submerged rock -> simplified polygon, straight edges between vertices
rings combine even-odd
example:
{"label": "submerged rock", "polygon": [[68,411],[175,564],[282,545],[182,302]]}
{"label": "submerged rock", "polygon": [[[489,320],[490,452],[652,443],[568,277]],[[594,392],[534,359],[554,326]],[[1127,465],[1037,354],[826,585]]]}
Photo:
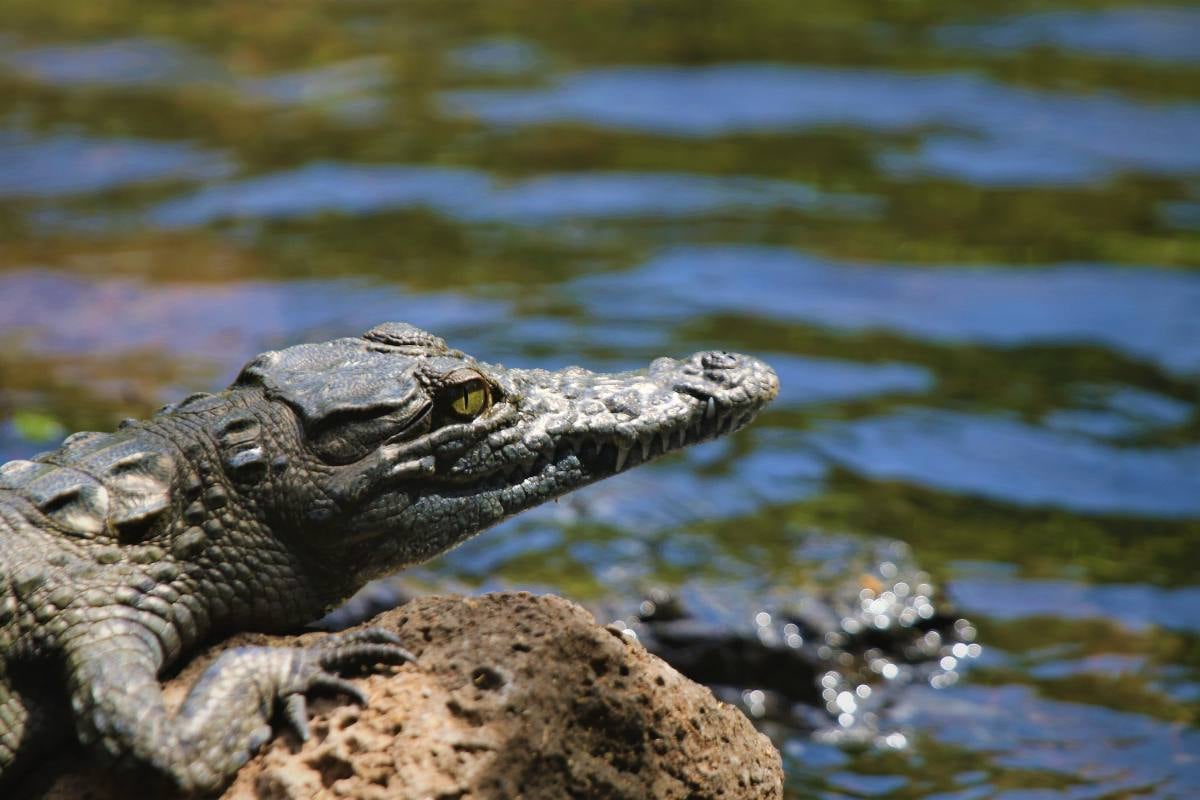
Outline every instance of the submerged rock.
{"label": "submerged rock", "polygon": [[961,667],[981,654],[974,625],[958,616],[951,604],[939,596],[928,574],[917,567],[906,544],[890,540],[855,539],[813,534],[806,539],[806,561],[819,566],[804,590],[761,583],[721,584],[695,577],[672,591],[649,591],[636,609],[595,609],[598,619],[609,619],[684,674],[711,687],[718,696],[738,706],[774,735],[777,746],[790,734],[814,735],[827,741],[869,743],[895,748],[898,732],[889,717],[889,708],[908,686],[927,684],[939,689],[957,682]]}

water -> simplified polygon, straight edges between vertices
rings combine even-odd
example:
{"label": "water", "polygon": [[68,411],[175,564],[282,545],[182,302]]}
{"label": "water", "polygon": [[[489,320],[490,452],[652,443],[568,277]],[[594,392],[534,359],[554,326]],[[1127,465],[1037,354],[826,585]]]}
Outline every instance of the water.
{"label": "water", "polygon": [[360,331],[385,318],[414,321],[484,359],[512,364],[623,369],[713,346],[757,353],[780,368],[781,398],[748,432],[599,485],[504,525],[431,565],[426,574],[450,587],[530,586],[596,601],[614,586],[660,583],[727,603],[854,577],[847,553],[902,548],[976,626],[983,651],[951,686],[916,682],[878,709],[883,736],[867,745],[765,722],[784,755],[792,797],[1187,798],[1200,786],[1200,213],[1200,14],[1185,5],[885,4],[833,2],[529,4],[524,2],[293,5],[249,12],[234,3],[154,10],[10,0],[0,31],[0,460],[31,455],[75,429],[106,429],[192,391],[219,388],[258,350]]}

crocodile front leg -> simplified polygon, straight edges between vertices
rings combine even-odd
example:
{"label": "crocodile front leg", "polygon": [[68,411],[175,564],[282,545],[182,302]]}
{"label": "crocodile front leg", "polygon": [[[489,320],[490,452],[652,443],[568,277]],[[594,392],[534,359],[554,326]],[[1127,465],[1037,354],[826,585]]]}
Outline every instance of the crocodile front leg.
{"label": "crocodile front leg", "polygon": [[188,794],[220,791],[238,770],[271,736],[270,721],[282,704],[288,721],[302,738],[308,738],[304,693],[314,690],[343,692],[364,703],[360,690],[337,673],[414,660],[391,633],[375,629],[331,636],[308,648],[243,647],[224,652],[201,676],[175,714],[168,712],[157,676],[162,662],[158,641],[148,629],[124,620],[101,625],[70,643],[66,657],[72,710],[80,742],[119,764],[145,764],[166,778],[179,790]]}

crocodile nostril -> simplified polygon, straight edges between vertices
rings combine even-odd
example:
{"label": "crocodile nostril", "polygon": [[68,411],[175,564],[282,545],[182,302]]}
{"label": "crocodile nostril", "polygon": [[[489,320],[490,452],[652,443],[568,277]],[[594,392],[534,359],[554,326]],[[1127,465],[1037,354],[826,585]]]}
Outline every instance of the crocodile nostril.
{"label": "crocodile nostril", "polygon": [[704,369],[712,370],[725,369],[731,369],[737,366],[738,360],[736,355],[723,351],[714,351],[705,353],[701,357],[701,364]]}

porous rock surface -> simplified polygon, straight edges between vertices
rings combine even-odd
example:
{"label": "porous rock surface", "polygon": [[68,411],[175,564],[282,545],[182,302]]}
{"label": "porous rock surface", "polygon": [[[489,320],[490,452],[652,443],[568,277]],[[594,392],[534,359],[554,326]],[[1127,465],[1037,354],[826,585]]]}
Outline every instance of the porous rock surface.
{"label": "porous rock surface", "polygon": [[[354,679],[370,698],[365,708],[337,697],[310,701],[312,738],[302,745],[292,733],[282,733],[240,771],[224,798],[386,798],[400,800],[522,800],[673,798],[769,799],[783,797],[780,755],[739,711],[716,700],[707,688],[694,683],[614,629],[598,626],[587,612],[561,598],[503,592],[474,598],[451,596],[421,598],[377,617],[369,623],[397,632],[420,663]],[[61,774],[40,797],[105,799],[128,796],[129,787],[93,769]],[[241,635],[208,652],[168,685],[168,692],[178,698],[221,649],[252,643],[289,644],[309,640],[317,634],[295,638]],[[47,767],[62,770],[77,762],[60,758]]]}

